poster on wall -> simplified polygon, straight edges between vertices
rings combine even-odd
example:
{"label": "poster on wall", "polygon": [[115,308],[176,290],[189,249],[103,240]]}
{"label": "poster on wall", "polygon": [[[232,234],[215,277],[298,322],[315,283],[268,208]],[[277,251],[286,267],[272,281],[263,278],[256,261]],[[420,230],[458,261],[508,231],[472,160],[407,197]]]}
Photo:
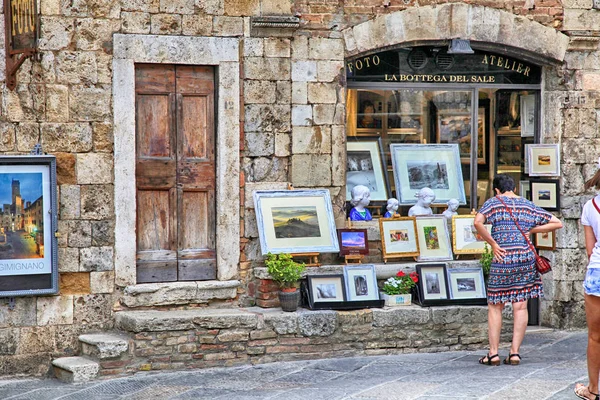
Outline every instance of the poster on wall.
{"label": "poster on wall", "polygon": [[0,156],[0,297],[10,297],[45,294],[58,293],[57,245],[55,232],[57,227],[56,174],[56,162],[54,156]]}

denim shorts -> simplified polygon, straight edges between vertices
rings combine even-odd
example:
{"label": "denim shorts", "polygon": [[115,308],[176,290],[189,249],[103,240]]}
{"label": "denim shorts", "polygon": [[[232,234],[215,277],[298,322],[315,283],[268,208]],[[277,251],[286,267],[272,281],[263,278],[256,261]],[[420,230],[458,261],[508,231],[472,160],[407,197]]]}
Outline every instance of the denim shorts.
{"label": "denim shorts", "polygon": [[600,296],[600,268],[588,268],[583,285],[584,290],[587,295]]}

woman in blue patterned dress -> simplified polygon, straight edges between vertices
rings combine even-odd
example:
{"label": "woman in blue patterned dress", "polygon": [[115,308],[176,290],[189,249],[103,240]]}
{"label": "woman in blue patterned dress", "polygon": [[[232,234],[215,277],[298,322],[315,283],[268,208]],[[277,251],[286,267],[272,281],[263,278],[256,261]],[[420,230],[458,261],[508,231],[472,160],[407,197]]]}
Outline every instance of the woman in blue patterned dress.
{"label": "woman in blue patterned dress", "polygon": [[[476,230],[491,247],[494,257],[489,273],[487,297],[488,303],[488,323],[489,353],[478,361],[483,365],[500,365],[500,359],[498,352],[502,320],[502,311],[506,303],[512,303],[514,324],[512,341],[509,354],[503,362],[506,364],[519,365],[521,357],[519,351],[526,329],[528,320],[527,299],[541,297],[543,293],[541,278],[535,267],[535,256],[502,201],[509,207],[522,230],[527,234],[553,231],[562,227],[562,223],[554,216],[528,200],[514,194],[515,183],[509,175],[499,174],[494,178],[493,185],[496,196],[487,200],[477,214],[474,223]],[[491,235],[484,226],[484,222],[492,225]]]}

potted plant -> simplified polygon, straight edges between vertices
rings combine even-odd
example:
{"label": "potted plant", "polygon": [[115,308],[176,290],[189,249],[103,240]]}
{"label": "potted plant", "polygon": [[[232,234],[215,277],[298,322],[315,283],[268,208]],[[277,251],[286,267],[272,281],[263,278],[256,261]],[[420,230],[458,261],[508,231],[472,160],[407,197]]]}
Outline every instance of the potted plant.
{"label": "potted plant", "polygon": [[493,258],[493,254],[490,248],[486,243],[484,247],[484,252],[483,252],[480,260],[480,264],[482,268],[486,285],[489,276],[491,265]]}
{"label": "potted plant", "polygon": [[385,301],[386,306],[410,305],[412,300],[411,292],[413,287],[415,287],[418,280],[418,275],[416,272],[412,272],[407,276],[403,271],[399,271],[396,276],[388,278],[384,283],[382,290],[382,297]]}
{"label": "potted plant", "polygon": [[286,253],[278,254],[274,254],[268,253],[266,259],[265,263],[268,272],[272,278],[278,285],[280,289],[278,294],[282,310],[291,312],[296,310],[300,299],[300,294],[297,288],[297,284],[300,279],[305,268],[304,263],[298,263],[294,262],[291,255]]}

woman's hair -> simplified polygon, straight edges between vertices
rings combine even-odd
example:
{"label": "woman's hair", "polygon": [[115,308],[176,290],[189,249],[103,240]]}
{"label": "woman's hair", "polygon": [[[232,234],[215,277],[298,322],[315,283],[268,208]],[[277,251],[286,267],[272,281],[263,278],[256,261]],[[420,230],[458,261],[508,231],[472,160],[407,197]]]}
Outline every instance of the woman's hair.
{"label": "woman's hair", "polygon": [[367,107],[372,107],[374,111],[375,109],[375,107],[373,103],[369,100],[366,100],[361,103],[361,114],[362,112],[363,114]]}
{"label": "woman's hair", "polygon": [[357,185],[352,188],[351,192],[351,196],[352,198],[350,202],[353,206],[356,206],[370,191],[367,186],[361,185]]}
{"label": "woman's hair", "polygon": [[592,187],[598,190],[600,190],[600,168],[594,175],[594,176],[587,181],[585,183],[584,188],[586,191]]}
{"label": "woman's hair", "polygon": [[514,191],[515,187],[515,183],[512,177],[506,174],[499,174],[494,177],[493,183],[493,189],[499,189],[500,193],[504,193],[508,191]]}

